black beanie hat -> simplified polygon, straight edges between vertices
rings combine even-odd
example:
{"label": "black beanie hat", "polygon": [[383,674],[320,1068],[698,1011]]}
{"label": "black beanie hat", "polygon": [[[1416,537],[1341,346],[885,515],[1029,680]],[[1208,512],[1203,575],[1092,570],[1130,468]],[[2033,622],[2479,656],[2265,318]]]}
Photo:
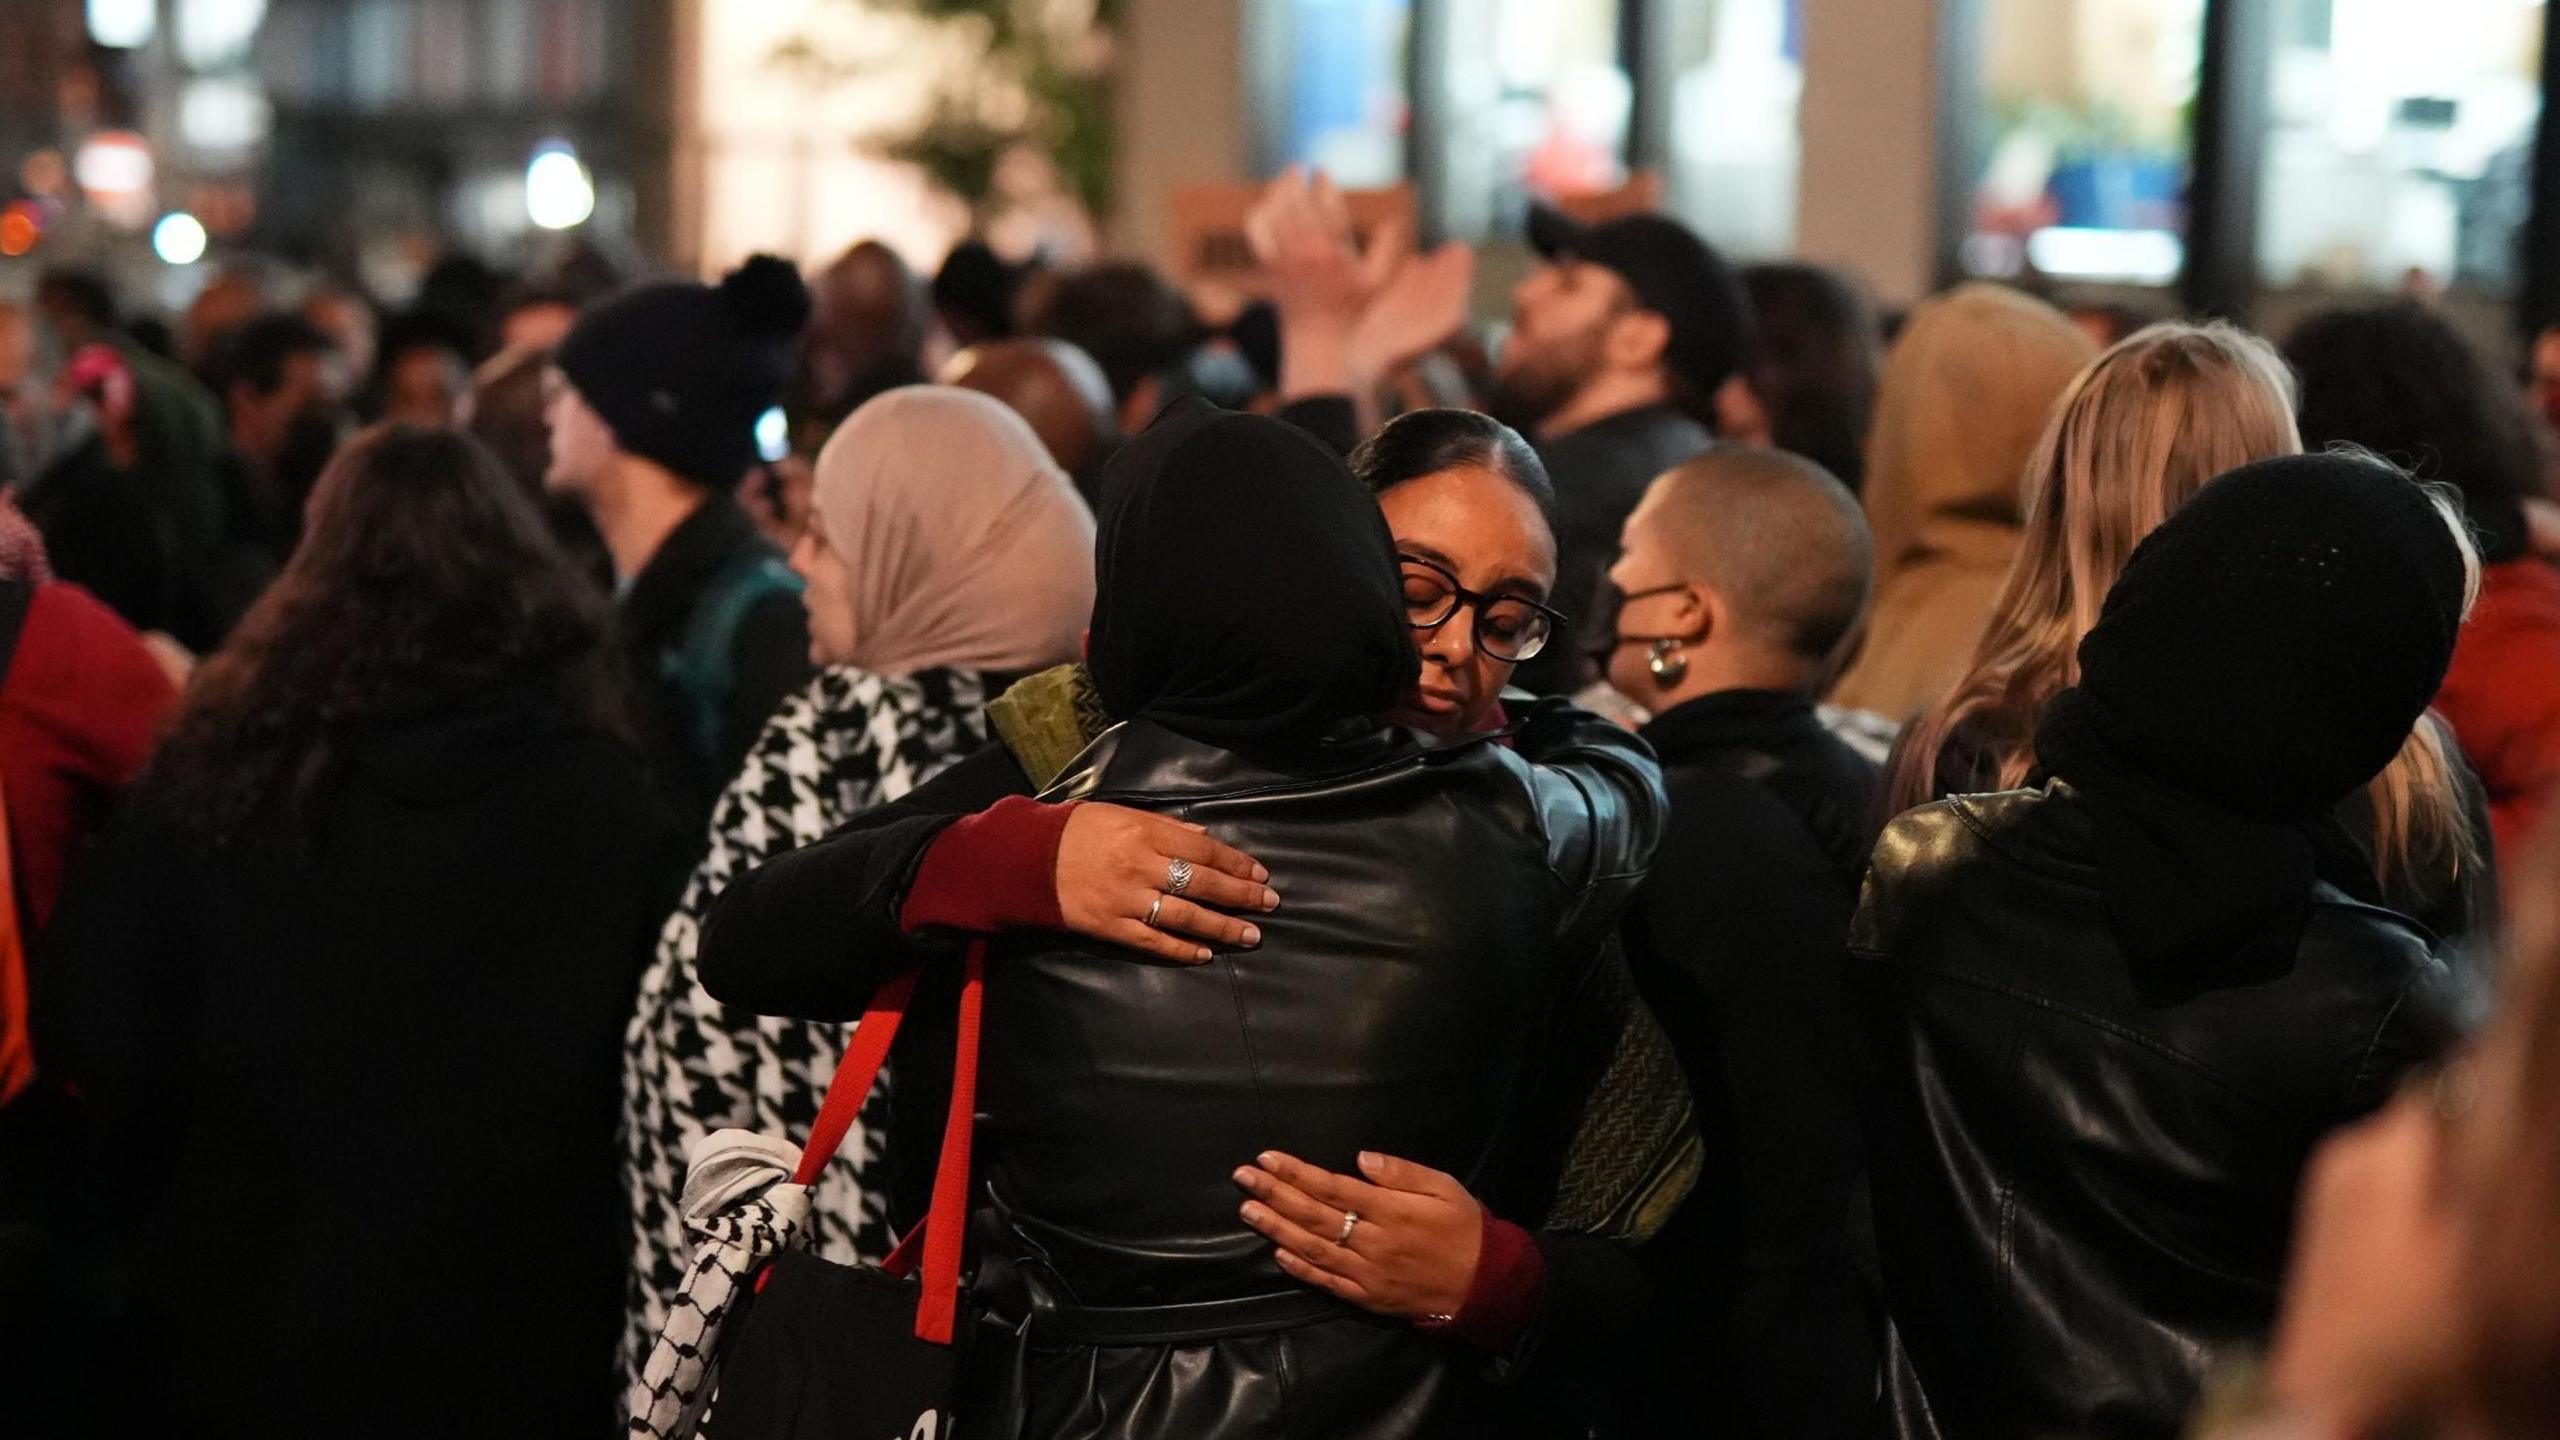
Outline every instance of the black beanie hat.
{"label": "black beanie hat", "polygon": [[2364,455],[2316,454],[2259,461],[2211,481],[2137,546],[2079,649],[2081,681],[2048,703],[2035,736],[2039,768],[2082,791],[2091,811],[2101,891],[2110,933],[2147,974],[2196,976],[2231,966],[2280,965],[2290,956],[2319,879],[2369,902],[2381,900],[2369,859],[2336,824],[2335,807],[2384,770],[2421,720],[2448,668],[2466,603],[2466,561],[2443,514],[2418,484],[2393,467]]}
{"label": "black beanie hat", "polygon": [[651,460],[697,484],[722,491],[734,487],[756,458],[755,421],[778,401],[794,366],[798,338],[811,313],[810,296],[795,266],[778,256],[754,255],[714,287],[685,281],[652,283],[625,290],[586,309],[558,348],[555,363],[584,401],[608,424],[622,450]]}
{"label": "black beanie hat", "polygon": [[2440,511],[2420,486],[2391,466],[2354,454],[2311,454],[2253,462],[2209,483],[2137,546],[2080,647],[2079,699],[2111,747],[2158,782],[2246,817],[2294,820],[2328,810],[2373,778],[2395,755],[2443,682],[2464,610],[2465,563]]}

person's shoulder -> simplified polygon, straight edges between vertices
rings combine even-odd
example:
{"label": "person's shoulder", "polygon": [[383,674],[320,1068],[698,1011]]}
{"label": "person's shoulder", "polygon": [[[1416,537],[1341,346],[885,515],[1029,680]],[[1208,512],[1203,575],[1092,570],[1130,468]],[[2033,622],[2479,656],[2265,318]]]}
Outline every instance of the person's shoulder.
{"label": "person's shoulder", "polygon": [[1751,827],[1751,823],[1791,812],[1781,797],[1753,773],[1752,756],[1747,752],[1715,750],[1662,764],[1663,786],[1671,806],[1670,827],[1673,831],[1704,829],[1722,831]]}
{"label": "person's shoulder", "polygon": [[2395,987],[2412,979],[2445,972],[2433,938],[2424,925],[2396,911],[2358,901],[2324,884],[2315,889],[2296,954],[2304,971],[2353,974],[2370,982]]}
{"label": "person's shoulder", "polygon": [[1924,927],[1940,911],[1986,903],[2006,903],[2029,891],[2090,888],[2086,851],[2087,819],[2067,790],[2052,787],[1950,797],[1907,810],[1887,821],[1872,852],[1864,900],[1851,942],[1861,948],[1888,947],[1894,936]]}
{"label": "person's shoulder", "polygon": [[135,629],[103,602],[75,583],[56,581],[35,588],[8,673],[11,681],[49,686],[70,682],[84,695],[99,700],[143,700],[163,710],[176,699],[176,687]]}
{"label": "person's shoulder", "polygon": [[2358,902],[2324,885],[2317,888],[2284,982],[2286,1013],[2308,1021],[2304,1042],[2326,1052],[2342,1071],[2356,1109],[2377,1099],[2402,1070],[2440,1057],[2456,1043],[2477,998],[2437,953],[2433,938],[2420,923],[2389,910]]}
{"label": "person's shoulder", "polygon": [[139,634],[118,613],[79,584],[65,580],[55,580],[35,586],[29,601],[27,628],[60,626],[95,633],[113,633],[137,639]]}
{"label": "person's shoulder", "polygon": [[1984,794],[1955,795],[1905,810],[1888,820],[1878,841],[1878,866],[1890,865],[1896,871],[1931,869],[1998,845],[1996,837],[2033,826],[2056,798],[2045,790],[2022,789]]}
{"label": "person's shoulder", "polygon": [[[1717,762],[1723,757],[1702,757],[1702,762],[1664,766],[1664,787],[1669,803],[1661,860],[1683,857],[1716,867],[1718,888],[1730,890],[1755,875],[1793,874],[1812,869],[1828,870],[1813,818],[1796,797],[1752,776],[1744,767]],[[1657,877],[1674,884],[1690,883],[1681,876],[1664,876],[1657,868]]]}

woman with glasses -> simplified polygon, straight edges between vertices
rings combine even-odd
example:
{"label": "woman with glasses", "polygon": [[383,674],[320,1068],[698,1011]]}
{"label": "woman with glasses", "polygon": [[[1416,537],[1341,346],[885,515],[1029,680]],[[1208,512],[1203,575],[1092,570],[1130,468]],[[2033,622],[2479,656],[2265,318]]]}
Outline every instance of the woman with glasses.
{"label": "woman with glasses", "polygon": [[1412,412],[1385,427],[1351,455],[1353,473],[1375,492],[1397,547],[1407,612],[1423,662],[1420,679],[1395,718],[1414,728],[1445,737],[1503,728],[1508,719],[1499,697],[1517,665],[1540,654],[1565,617],[1546,602],[1556,574],[1556,546],[1550,521],[1555,496],[1541,461],[1517,432],[1488,416],[1460,409]]}

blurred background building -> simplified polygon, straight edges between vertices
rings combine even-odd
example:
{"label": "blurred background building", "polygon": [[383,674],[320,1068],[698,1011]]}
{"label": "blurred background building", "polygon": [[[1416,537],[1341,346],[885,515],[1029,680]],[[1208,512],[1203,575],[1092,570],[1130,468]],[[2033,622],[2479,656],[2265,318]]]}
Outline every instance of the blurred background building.
{"label": "blurred background building", "polygon": [[1208,285],[1235,266],[1241,188],[1291,162],[1319,166],[1437,235],[1488,242],[1483,299],[1494,309],[1528,198],[1553,196],[1590,211],[1658,203],[1742,258],[1795,254],[1854,269],[1890,304],[1967,274],[2005,278],[2138,311],[2183,306],[2277,322],[2312,299],[2356,291],[2429,290],[2486,330],[2560,311],[2560,158],[2542,146],[2547,0],[1123,0],[7,0],[0,17],[0,292],[62,257],[110,266],[129,289],[179,305],[211,265],[252,250],[343,274],[395,304],[439,258],[461,251],[517,267],[576,246],[614,260],[710,272],[759,247],[815,261],[876,235],[923,268],[971,232],[1011,254],[1126,252]]}

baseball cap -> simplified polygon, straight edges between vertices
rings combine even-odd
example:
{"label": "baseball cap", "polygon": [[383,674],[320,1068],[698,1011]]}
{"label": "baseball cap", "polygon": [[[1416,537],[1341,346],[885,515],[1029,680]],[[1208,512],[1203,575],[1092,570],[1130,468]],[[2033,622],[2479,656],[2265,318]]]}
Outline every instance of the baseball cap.
{"label": "baseball cap", "polygon": [[1701,395],[1710,394],[1741,367],[1752,346],[1752,308],[1736,274],[1718,252],[1680,222],[1658,214],[1640,213],[1589,226],[1544,203],[1531,203],[1526,232],[1535,251],[1550,259],[1563,255],[1607,268],[1627,282],[1642,306],[1661,315],[1669,325],[1666,365]]}

